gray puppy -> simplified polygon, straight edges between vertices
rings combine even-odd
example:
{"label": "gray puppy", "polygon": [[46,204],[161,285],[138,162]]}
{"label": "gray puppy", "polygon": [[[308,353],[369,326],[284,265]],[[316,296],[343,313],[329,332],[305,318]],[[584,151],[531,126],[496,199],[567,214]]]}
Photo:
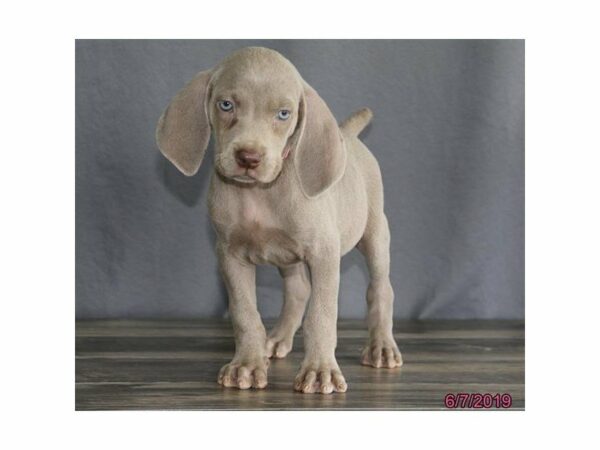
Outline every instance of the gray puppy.
{"label": "gray puppy", "polygon": [[[217,252],[222,273],[229,295],[229,307],[237,346],[233,360],[221,369],[217,381],[225,387],[264,388],[267,384],[268,357],[283,358],[288,354],[308,303],[304,324],[305,356],[294,384],[296,390],[306,393],[346,392],[347,385],[335,357],[337,309],[341,257],[356,246],[365,256],[371,276],[367,294],[369,338],[362,353],[362,364],[378,367],[400,367],[402,359],[392,333],[393,291],[390,282],[389,229],[383,206],[383,189],[380,170],[375,158],[357,136],[372,118],[369,109],[358,110],[339,126],[326,104],[302,78],[292,64],[280,54],[270,49],[252,47],[238,50],[213,69],[201,72],[176,95],[159,120],[156,133],[158,145],[164,155],[187,176],[195,175],[201,163],[213,129],[215,140],[215,172],[211,177],[208,205],[217,236]],[[267,335],[256,306],[255,268],[258,263],[278,266],[285,284],[284,305],[275,328]]]}

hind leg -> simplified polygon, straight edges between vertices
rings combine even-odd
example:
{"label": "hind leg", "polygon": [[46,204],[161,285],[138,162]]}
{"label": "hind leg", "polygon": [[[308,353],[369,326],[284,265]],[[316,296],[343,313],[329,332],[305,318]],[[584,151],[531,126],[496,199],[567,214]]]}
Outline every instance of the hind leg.
{"label": "hind leg", "polygon": [[369,218],[365,233],[358,245],[358,249],[364,254],[370,273],[370,282],[367,293],[368,313],[367,319],[369,335],[368,341],[362,352],[361,359],[362,364],[378,368],[383,367],[392,368],[402,366],[402,360],[400,352],[393,336],[393,305],[394,295],[389,276],[390,270],[390,234],[387,220],[382,210],[381,212]]}
{"label": "hind leg", "polygon": [[279,271],[284,280],[284,301],[281,313],[277,323],[271,332],[269,333],[266,346],[267,356],[277,358],[284,358],[292,349],[294,334],[301,325],[303,316],[311,290],[308,274],[304,263],[299,263],[290,267],[280,268]]}

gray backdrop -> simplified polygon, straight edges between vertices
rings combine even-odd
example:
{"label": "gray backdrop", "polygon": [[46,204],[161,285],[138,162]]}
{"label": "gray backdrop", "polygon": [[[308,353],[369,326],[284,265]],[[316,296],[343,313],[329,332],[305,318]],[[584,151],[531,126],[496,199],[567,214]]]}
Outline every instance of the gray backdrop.
{"label": "gray backdrop", "polygon": [[[205,199],[213,155],[210,149],[198,175],[188,179],[161,156],[154,142],[155,123],[172,96],[198,71],[209,68],[233,50],[246,45],[263,45],[280,51],[295,64],[305,79],[318,91],[340,121],[359,107],[368,106],[375,112],[374,122],[362,137],[381,164],[385,184],[386,208],[392,235],[392,282],[396,292],[395,316],[401,318],[524,318],[524,41],[277,40],[157,41],[76,41],[76,314],[78,318],[123,317],[221,317],[226,315],[227,299],[217,271],[213,232],[208,219]],[[339,309],[341,317],[363,317],[366,310],[365,295],[368,278],[362,256],[355,250],[343,259]],[[274,268],[263,267],[257,276],[259,307],[265,317],[276,316],[281,306],[281,282]]]}

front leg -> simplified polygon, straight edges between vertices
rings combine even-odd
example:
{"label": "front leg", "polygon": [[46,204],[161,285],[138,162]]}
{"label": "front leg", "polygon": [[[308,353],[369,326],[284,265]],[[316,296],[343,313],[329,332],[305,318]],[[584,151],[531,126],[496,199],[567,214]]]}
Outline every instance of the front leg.
{"label": "front leg", "polygon": [[229,253],[225,245],[217,245],[220,267],[229,296],[229,308],[235,339],[235,355],[230,363],[222,367],[218,376],[218,383],[226,387],[236,387],[240,389],[247,389],[251,387],[262,389],[267,386],[267,377],[268,359],[265,352],[266,333],[256,305],[255,266],[241,261]]}
{"label": "front leg", "polygon": [[311,274],[312,286],[312,294],[304,323],[305,356],[294,384],[295,390],[305,393],[318,393],[329,394],[333,392],[346,392],[347,385],[335,358],[335,351],[337,339],[337,313],[340,272],[340,259],[339,250],[328,249],[328,251],[323,251],[319,257],[313,259],[308,262]]}

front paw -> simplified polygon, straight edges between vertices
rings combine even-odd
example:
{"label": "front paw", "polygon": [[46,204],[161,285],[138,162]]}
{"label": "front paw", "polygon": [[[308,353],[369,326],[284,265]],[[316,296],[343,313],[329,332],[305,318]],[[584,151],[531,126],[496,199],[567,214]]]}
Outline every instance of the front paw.
{"label": "front paw", "polygon": [[305,361],[295,379],[294,390],[304,393],[313,393],[330,394],[333,392],[346,392],[347,388],[347,384],[335,359],[333,361],[322,363],[314,363]]}
{"label": "front paw", "polygon": [[222,367],[218,376],[218,383],[225,387],[233,387],[241,389],[247,389],[251,388],[262,389],[267,386],[267,380],[268,358],[264,357],[259,357],[255,358],[235,358],[228,364]]}
{"label": "front paw", "polygon": [[403,363],[401,354],[393,337],[390,336],[385,338],[370,338],[362,352],[361,361],[362,364],[378,368],[391,368],[400,367]]}

